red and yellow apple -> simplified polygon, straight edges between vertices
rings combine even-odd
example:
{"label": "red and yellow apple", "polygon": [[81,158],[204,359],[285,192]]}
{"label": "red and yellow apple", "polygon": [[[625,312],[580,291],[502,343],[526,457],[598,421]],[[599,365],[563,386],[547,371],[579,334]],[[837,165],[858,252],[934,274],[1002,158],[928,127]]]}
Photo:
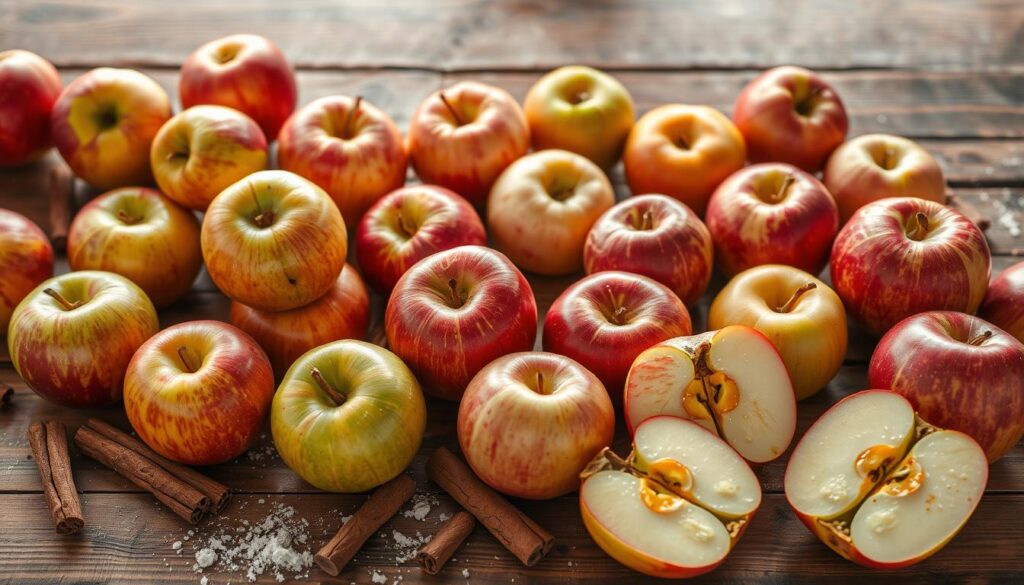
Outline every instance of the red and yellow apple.
{"label": "red and yellow apple", "polygon": [[0,140],[0,167],[9,167],[23,165],[38,159],[52,147],[50,120],[52,109],[62,89],[62,84],[56,68],[42,57],[25,50],[10,50],[0,52]]}
{"label": "red and yellow apple", "polygon": [[48,238],[36,224],[22,215],[8,209],[0,209],[0,274],[4,274],[0,281],[0,334],[5,334],[14,309],[22,300],[27,295],[41,283],[53,275],[54,253]]}
{"label": "red and yellow apple", "polygon": [[1024,262],[1020,262],[1004,270],[994,279],[990,282],[977,315],[1024,342]]}

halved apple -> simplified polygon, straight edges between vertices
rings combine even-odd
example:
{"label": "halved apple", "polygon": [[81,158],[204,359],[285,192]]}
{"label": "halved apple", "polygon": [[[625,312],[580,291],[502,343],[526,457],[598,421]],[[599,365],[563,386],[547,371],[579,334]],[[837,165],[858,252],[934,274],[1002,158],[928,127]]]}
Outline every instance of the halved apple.
{"label": "halved apple", "polygon": [[717,436],[691,421],[671,416],[659,416],[648,419],[638,426],[634,435],[633,452],[624,461],[608,449],[604,450],[581,475],[580,504],[584,524],[595,541],[605,552],[623,564],[641,573],[664,578],[692,577],[712,570],[722,562],[740,537],[761,502],[761,491],[757,478],[741,456]]}
{"label": "halved apple", "polygon": [[631,433],[644,420],[657,415],[670,415],[690,419],[718,435],[749,461],[759,463],[775,459],[787,449],[795,432],[796,420],[796,403],[793,387],[784,362],[770,340],[757,330],[746,326],[728,326],[719,330],[693,336],[677,337],[653,346],[639,355],[630,368],[625,386],[624,408],[627,427]]}
{"label": "halved apple", "polygon": [[989,473],[985,453],[975,441],[963,433],[935,428],[916,416],[910,403],[898,394],[883,390],[866,390],[847,397],[822,414],[797,445],[788,464],[784,480],[786,497],[800,519],[815,535],[844,558],[869,567],[894,569],[911,565],[937,552],[962,528],[981,499]]}

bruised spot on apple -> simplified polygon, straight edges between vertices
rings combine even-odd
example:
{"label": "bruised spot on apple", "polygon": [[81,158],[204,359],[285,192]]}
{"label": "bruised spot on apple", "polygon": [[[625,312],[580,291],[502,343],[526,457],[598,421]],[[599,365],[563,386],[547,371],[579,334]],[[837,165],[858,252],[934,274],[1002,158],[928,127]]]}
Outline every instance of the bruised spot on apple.
{"label": "bruised spot on apple", "polygon": [[53,275],[53,250],[48,238],[39,226],[26,217],[11,210],[0,209],[0,272],[3,276],[0,280],[0,332],[6,333],[14,309],[27,295],[41,283]]}
{"label": "bruised spot on apple", "polygon": [[57,70],[52,64],[36,54],[22,50],[0,51],[0,86],[3,90],[0,94],[0,167],[12,167],[28,164],[38,159],[46,153],[52,145],[50,119],[52,109],[62,90],[62,84]]}

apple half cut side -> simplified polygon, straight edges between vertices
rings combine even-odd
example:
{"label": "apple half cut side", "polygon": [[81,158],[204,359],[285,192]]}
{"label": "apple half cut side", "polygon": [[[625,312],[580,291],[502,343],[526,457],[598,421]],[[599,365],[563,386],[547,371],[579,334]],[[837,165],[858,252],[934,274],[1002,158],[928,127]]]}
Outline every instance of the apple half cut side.
{"label": "apple half cut side", "polygon": [[771,341],[757,330],[746,326],[730,326],[698,335],[674,338],[651,347],[639,355],[632,365],[625,384],[624,409],[627,426],[631,434],[645,419],[659,415],[670,415],[692,420],[721,437],[749,462],[762,463],[775,459],[787,449],[795,433],[796,421],[796,402],[793,387],[785,364]]}
{"label": "apple half cut side", "polygon": [[988,475],[986,454],[974,440],[960,432],[935,428],[916,416],[908,400],[888,390],[866,390],[852,395],[837,403],[816,421],[795,448],[786,471],[784,483],[787,499],[799,518],[822,541],[845,558],[868,567],[893,569],[913,565],[940,550],[966,523],[983,495]]}
{"label": "apple half cut side", "polygon": [[757,479],[744,459],[725,442],[692,421],[670,416],[658,416],[644,421],[636,430],[632,453],[624,461],[608,449],[604,450],[581,475],[580,504],[584,524],[594,540],[605,552],[623,564],[644,574],[665,578],[692,577],[709,571],[721,564],[742,534],[761,502],[761,490]]}

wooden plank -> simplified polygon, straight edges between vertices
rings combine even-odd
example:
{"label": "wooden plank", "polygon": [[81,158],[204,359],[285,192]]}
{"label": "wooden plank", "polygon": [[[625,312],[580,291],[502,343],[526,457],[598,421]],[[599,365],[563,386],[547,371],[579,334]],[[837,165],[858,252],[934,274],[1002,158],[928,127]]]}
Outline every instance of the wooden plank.
{"label": "wooden plank", "polygon": [[275,40],[299,67],[410,67],[441,70],[544,69],[571,62],[595,63],[612,68],[759,68],[787,62],[830,68],[991,68],[1019,66],[1024,60],[1024,48],[1017,33],[1024,19],[1024,10],[1019,3],[991,0],[916,1],[896,3],[802,2],[677,2],[662,0],[571,2],[496,2],[492,0],[453,0],[426,3],[409,0],[385,3],[362,0],[343,2],[314,1],[298,6],[266,0],[214,3],[197,0],[180,0],[171,11],[163,1],[148,0],[122,4],[90,0],[68,0],[58,3],[10,2],[0,5],[0,35],[7,45],[36,51],[61,65],[92,63],[175,66],[201,43],[235,31],[263,34]]}

